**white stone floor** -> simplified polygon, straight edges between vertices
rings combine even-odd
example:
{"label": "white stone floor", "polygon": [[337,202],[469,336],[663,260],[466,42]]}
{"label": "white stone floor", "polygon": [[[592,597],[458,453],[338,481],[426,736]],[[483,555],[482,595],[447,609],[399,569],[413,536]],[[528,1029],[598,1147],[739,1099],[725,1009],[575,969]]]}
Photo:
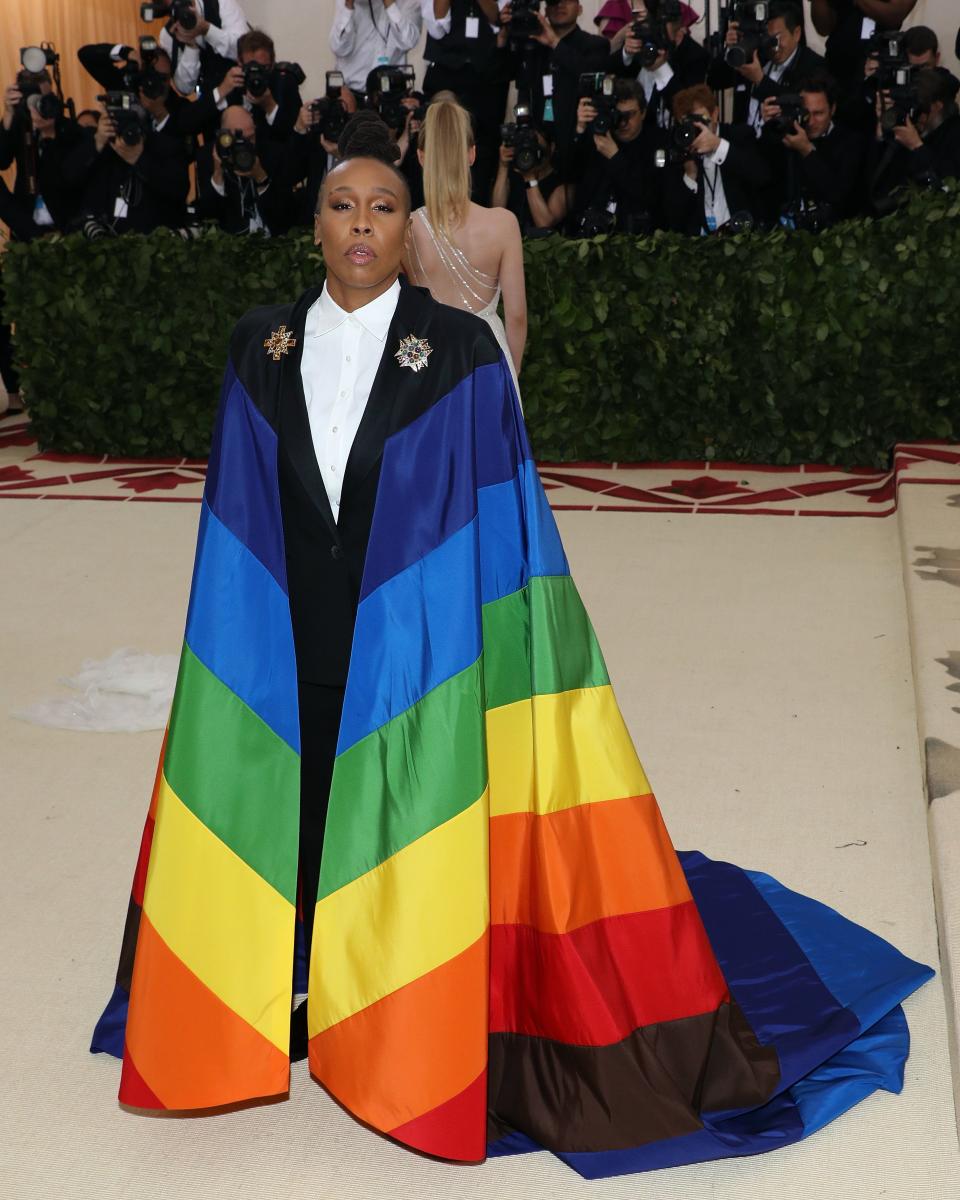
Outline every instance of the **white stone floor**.
{"label": "white stone floor", "polygon": [[[11,499],[0,506],[0,1066],[0,1196],[14,1200],[168,1200],[434,1198],[600,1197],[621,1200],[862,1200],[866,1198],[956,1200],[960,1185],[943,974],[907,1002],[914,1044],[902,1096],[877,1095],[814,1137],[777,1154],[589,1184],[545,1153],[461,1168],[416,1157],[356,1124],[296,1067],[289,1102],[222,1116],[185,1120],[139,1117],[118,1109],[116,1061],[86,1053],[90,1030],[111,989],[125,907],[161,734],[89,734],[39,728],[11,719],[11,712],[57,691],[57,679],[123,645],[158,653],[177,650],[182,633],[198,511],[194,503],[83,503]],[[594,619],[627,719],[677,844],[768,871],[875,930],[915,957],[939,965],[924,777],[924,742],[960,746],[954,673],[934,661],[957,662],[960,591],[949,579],[949,547],[960,557],[960,486],[901,489],[901,516],[714,521],[684,512],[560,511],[558,520],[579,586]],[[936,851],[941,898],[960,916],[948,849]],[[918,546],[940,547],[936,579],[924,582],[911,564]],[[908,613],[915,617],[916,687]],[[960,832],[944,820],[948,844]],[[943,796],[933,806],[953,817]]]}

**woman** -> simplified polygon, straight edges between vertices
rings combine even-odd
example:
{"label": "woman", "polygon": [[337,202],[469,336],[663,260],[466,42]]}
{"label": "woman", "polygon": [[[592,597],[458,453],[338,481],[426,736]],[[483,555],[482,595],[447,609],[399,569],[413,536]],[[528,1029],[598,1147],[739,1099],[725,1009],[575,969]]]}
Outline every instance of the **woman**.
{"label": "woman", "polygon": [[[470,200],[470,171],[476,152],[469,113],[454,101],[442,99],[430,103],[419,135],[418,156],[422,165],[425,205],[413,212],[408,252],[405,258],[406,272],[412,283],[427,287],[439,302],[475,313],[489,324],[506,356],[516,383],[526,342],[527,320],[521,235],[516,217],[504,208],[483,208]],[[506,327],[496,311],[502,294]]]}
{"label": "woman", "polygon": [[[95,1035],[94,1048],[124,1056],[120,1100],[136,1108],[198,1111],[287,1093],[294,957],[300,824],[308,808],[323,850],[318,883],[300,863],[300,903],[313,918],[308,986],[310,1072],[360,1121],[417,1151],[461,1162],[545,1148],[588,1179],[771,1149],[800,1139],[879,1087],[896,1090],[909,1042],[899,1002],[933,973],[872,935],[767,878],[674,850],[620,713],[538,477],[503,354],[486,324],[398,281],[410,203],[390,139],[356,117],[341,140],[342,161],[325,177],[316,224],[328,278],[293,302],[251,310],[235,329],[207,480],[180,677],[134,884],[117,989]],[[327,684],[322,713],[298,698],[312,636],[320,672],[339,648],[350,662],[344,693]],[[334,638],[348,594],[355,618]],[[353,413],[353,443],[333,439]],[[333,762],[317,762],[327,738]]]}
{"label": "woman", "polygon": [[567,214],[567,190],[563,185],[553,163],[554,147],[552,141],[539,129],[535,135],[541,148],[541,161],[529,171],[520,172],[515,162],[516,147],[500,144],[498,169],[491,195],[491,206],[507,209],[516,215],[524,236],[535,236],[561,226]]}

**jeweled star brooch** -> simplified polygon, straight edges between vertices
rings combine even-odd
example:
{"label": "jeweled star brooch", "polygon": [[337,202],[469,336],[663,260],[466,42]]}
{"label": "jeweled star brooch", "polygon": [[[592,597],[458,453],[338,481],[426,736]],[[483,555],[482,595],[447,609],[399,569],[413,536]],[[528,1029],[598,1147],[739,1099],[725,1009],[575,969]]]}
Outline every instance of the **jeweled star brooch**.
{"label": "jeweled star brooch", "polygon": [[270,337],[263,342],[264,347],[275,362],[279,362],[281,355],[286,355],[292,347],[296,346],[296,340],[283,324],[277,330],[272,332]]}
{"label": "jeweled star brooch", "polygon": [[412,334],[401,339],[395,357],[402,367],[408,367],[417,373],[428,365],[427,360],[433,350],[426,339],[419,339]]}

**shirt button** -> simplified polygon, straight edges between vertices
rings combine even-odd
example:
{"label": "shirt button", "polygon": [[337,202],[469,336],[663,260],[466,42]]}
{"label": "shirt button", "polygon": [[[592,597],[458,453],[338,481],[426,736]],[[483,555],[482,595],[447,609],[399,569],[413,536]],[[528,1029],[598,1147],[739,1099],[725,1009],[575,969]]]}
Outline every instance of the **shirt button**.
{"label": "shirt button", "polygon": [[337,545],[332,545],[330,552],[331,558],[335,560],[339,560],[342,556],[342,551],[341,547]]}
{"label": "shirt button", "polygon": [[348,362],[352,361],[351,360],[351,356],[350,355],[346,355],[345,357],[345,361]]}
{"label": "shirt button", "polygon": [[332,427],[332,433],[336,434],[338,432],[338,428],[339,427],[336,426]]}

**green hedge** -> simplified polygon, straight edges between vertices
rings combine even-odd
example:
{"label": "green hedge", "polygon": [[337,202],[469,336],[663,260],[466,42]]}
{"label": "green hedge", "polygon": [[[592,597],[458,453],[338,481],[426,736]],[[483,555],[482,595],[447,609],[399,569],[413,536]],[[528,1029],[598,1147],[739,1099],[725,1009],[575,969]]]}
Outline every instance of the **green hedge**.
{"label": "green hedge", "polygon": [[[953,191],[916,196],[904,210],[882,222],[851,222],[822,235],[772,233],[717,239],[599,237],[590,241],[538,238],[525,245],[530,336],[520,384],[533,444],[540,459],[624,461],[710,458],[760,462],[817,462],[883,465],[895,441],[925,438],[960,439],[960,194]],[[65,451],[201,457],[206,453],[230,327],[246,308],[292,296],[322,275],[322,261],[306,234],[288,238],[230,237],[211,230],[192,242],[167,232],[90,243],[76,237],[9,246],[3,276],[27,401],[41,446]]]}

